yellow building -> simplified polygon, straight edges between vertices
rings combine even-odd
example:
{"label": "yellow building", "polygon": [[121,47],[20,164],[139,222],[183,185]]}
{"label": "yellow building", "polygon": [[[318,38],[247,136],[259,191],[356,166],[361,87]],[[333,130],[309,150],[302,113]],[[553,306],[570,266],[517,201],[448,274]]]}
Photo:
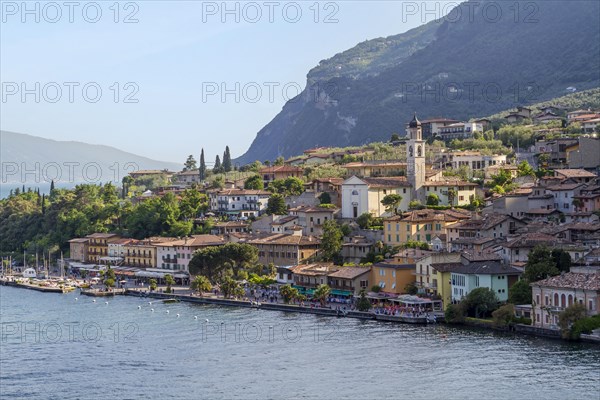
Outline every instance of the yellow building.
{"label": "yellow building", "polygon": [[[458,180],[451,180],[433,181],[424,182],[423,189],[423,194],[426,199],[431,194],[437,195],[439,199],[439,205],[468,205],[472,197],[476,196],[476,189],[478,185],[474,183]],[[455,191],[455,197],[452,199],[449,198],[448,193],[451,189]],[[450,204],[450,200],[452,200],[452,204]]]}
{"label": "yellow building", "polygon": [[100,263],[104,262],[100,259],[108,257],[108,244],[113,241],[121,238],[118,234],[110,233],[95,233],[86,236],[85,238],[89,240],[88,245],[87,258],[87,262],[92,263]]}
{"label": "yellow building", "polygon": [[416,274],[416,286],[422,291],[428,294],[437,294],[442,298],[444,307],[446,307],[452,299],[450,273],[440,272],[435,267],[439,266],[441,271],[443,266],[452,265],[461,263],[461,253],[434,253],[417,261],[415,270]]}
{"label": "yellow building", "polygon": [[415,282],[415,264],[398,264],[391,260],[387,260],[382,262],[372,265],[371,269],[371,273],[369,281],[375,286],[379,286],[384,293],[397,294],[407,293],[405,289],[407,285]]}
{"label": "yellow building", "polygon": [[391,161],[369,161],[365,162],[354,162],[348,163],[342,166],[347,171],[347,175],[350,176],[354,175],[361,177],[389,177],[406,175],[407,164],[405,162]]}
{"label": "yellow building", "polygon": [[174,238],[148,238],[150,239],[138,240],[133,240],[124,245],[124,254],[125,258],[124,265],[129,266],[147,268],[157,268],[157,245],[167,242],[175,240]]}
{"label": "yellow building", "polygon": [[410,241],[425,242],[429,243],[436,236],[445,235],[447,227],[460,221],[468,219],[470,217],[469,213],[461,210],[438,210],[425,209],[406,212],[399,216],[395,216],[384,220],[384,244],[391,246],[396,246],[404,244]]}

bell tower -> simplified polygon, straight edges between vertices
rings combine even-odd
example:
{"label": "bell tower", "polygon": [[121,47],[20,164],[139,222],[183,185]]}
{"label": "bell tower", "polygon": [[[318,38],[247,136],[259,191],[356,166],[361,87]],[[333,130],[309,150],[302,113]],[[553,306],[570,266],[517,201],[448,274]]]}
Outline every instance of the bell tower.
{"label": "bell tower", "polygon": [[422,188],[425,182],[425,143],[422,139],[422,130],[421,123],[417,118],[415,113],[408,126],[407,157],[407,180],[412,186],[412,196],[411,200],[418,200],[423,201]]}

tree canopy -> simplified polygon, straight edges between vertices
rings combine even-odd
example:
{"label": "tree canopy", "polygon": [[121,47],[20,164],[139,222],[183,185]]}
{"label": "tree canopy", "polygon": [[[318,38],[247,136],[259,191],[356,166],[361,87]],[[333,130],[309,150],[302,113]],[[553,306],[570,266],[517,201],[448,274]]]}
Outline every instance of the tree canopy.
{"label": "tree canopy", "polygon": [[247,277],[247,271],[254,267],[258,260],[258,251],[256,247],[243,243],[228,243],[224,245],[207,247],[195,252],[189,264],[189,272],[193,275],[201,275],[205,276],[213,283],[217,283],[226,277],[242,278],[242,271]]}
{"label": "tree canopy", "polygon": [[341,228],[338,223],[332,220],[327,220],[323,225],[323,234],[321,240],[321,255],[323,259],[328,261],[337,260],[337,259],[342,248],[342,242],[343,236]]}

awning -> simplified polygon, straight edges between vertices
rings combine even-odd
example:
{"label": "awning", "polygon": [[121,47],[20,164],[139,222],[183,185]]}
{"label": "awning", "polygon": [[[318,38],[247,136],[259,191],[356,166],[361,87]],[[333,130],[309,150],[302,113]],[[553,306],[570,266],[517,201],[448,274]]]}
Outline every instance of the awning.
{"label": "awning", "polygon": [[353,293],[352,291],[344,290],[332,289],[330,293],[330,294],[335,295],[345,296],[349,296],[353,295]]}

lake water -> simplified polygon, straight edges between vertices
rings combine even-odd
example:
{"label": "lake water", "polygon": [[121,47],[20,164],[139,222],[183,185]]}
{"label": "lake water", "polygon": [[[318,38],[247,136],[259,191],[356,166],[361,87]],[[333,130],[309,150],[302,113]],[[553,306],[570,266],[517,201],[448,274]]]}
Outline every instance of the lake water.
{"label": "lake water", "polygon": [[182,303],[170,304],[124,296],[97,300],[74,293],[64,295],[43,293],[10,287],[0,287],[0,310],[2,329],[0,348],[0,398],[61,399],[163,399],[169,397],[193,399],[271,399],[276,398],[347,399],[597,399],[600,386],[600,350],[595,346],[455,328],[446,326],[415,326],[298,314]]}

